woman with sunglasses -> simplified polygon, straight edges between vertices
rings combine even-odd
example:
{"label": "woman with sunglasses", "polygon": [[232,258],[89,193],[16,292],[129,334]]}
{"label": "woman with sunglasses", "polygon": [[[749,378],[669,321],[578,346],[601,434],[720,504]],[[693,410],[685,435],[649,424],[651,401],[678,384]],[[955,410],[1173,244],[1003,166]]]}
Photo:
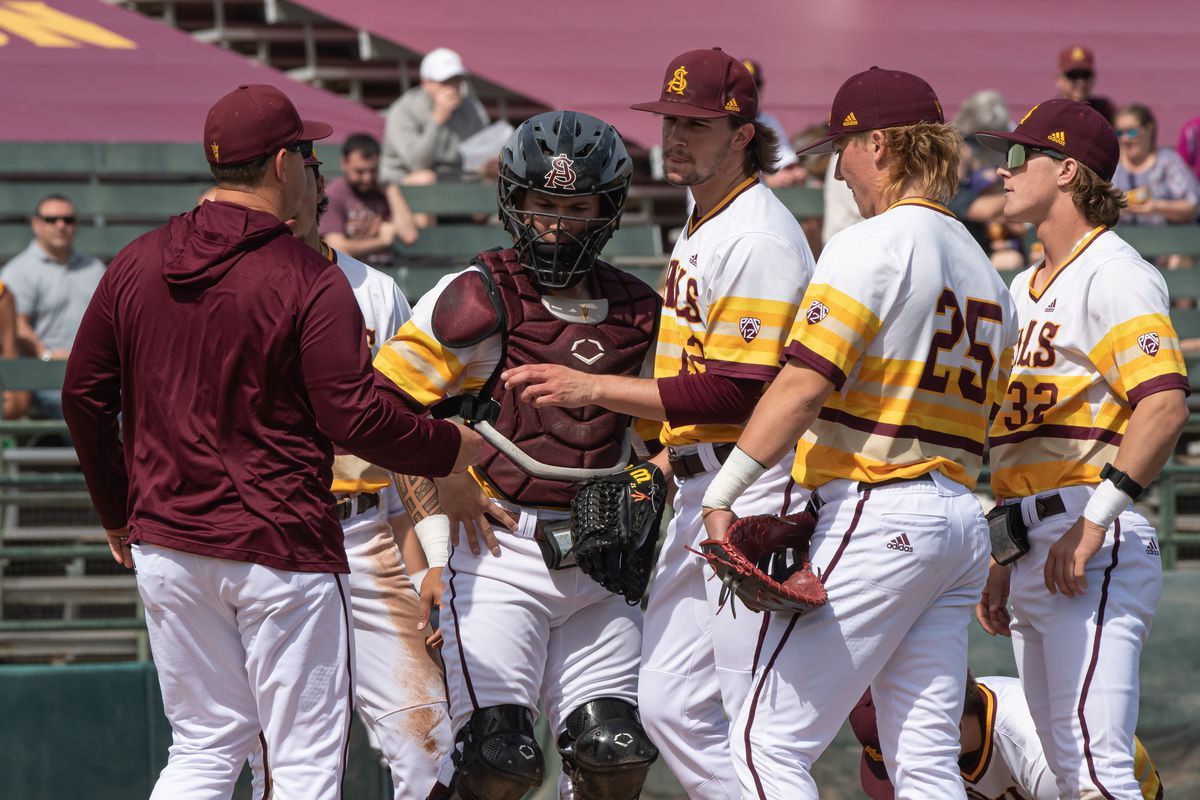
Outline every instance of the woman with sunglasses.
{"label": "woman with sunglasses", "polygon": [[1120,148],[1120,160],[1112,181],[1114,186],[1126,193],[1129,205],[1121,217],[1124,224],[1157,226],[1171,224],[1187,224],[1195,222],[1200,201],[1200,185],[1178,153],[1170,148],[1156,146],[1157,123],[1150,109],[1143,105],[1134,103],[1123,107],[1116,113],[1115,126]]}
{"label": "woman with sunglasses", "polygon": [[[1035,225],[1046,258],[1015,278],[1012,287],[1020,331],[1009,388],[990,433],[992,487],[999,505],[990,515],[994,560],[977,615],[985,631],[1011,636],[1022,685],[1060,797],[1140,798],[1132,744],[1138,714],[1140,653],[1150,631],[1163,584],[1155,529],[1131,504],[1160,471],[1189,415],[1184,398],[1188,384],[1178,339],[1169,319],[1166,285],[1160,273],[1109,228],[1117,223],[1125,198],[1111,183],[1120,150],[1113,130],[1099,113],[1083,103],[1058,98],[1033,107],[1014,131],[980,132],[979,143],[1008,154],[1002,168],[1006,218]],[[1012,546],[996,549],[1006,536]]]}

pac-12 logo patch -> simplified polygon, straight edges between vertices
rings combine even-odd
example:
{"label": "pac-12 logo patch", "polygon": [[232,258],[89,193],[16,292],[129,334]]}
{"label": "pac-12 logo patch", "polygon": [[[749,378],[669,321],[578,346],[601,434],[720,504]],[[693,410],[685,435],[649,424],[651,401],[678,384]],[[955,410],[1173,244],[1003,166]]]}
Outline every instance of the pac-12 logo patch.
{"label": "pac-12 logo patch", "polygon": [[574,189],[577,176],[573,168],[573,160],[564,155],[556,155],[551,161],[551,170],[545,175],[545,187],[552,189]]}
{"label": "pac-12 logo patch", "polygon": [[808,324],[813,325],[820,323],[829,314],[829,308],[819,301],[814,300],[807,311],[805,317]]}
{"label": "pac-12 logo patch", "polygon": [[739,324],[739,329],[743,338],[747,343],[753,340],[758,334],[761,328],[761,320],[753,317],[741,317]]}
{"label": "pac-12 logo patch", "polygon": [[1148,355],[1152,357],[1156,356],[1160,348],[1160,336],[1155,332],[1140,334],[1137,341],[1140,349]]}

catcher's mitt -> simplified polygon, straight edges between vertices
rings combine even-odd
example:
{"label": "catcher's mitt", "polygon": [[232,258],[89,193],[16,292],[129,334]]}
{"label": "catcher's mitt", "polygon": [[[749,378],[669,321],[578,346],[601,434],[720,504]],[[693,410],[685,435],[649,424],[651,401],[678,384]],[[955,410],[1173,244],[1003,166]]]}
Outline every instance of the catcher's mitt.
{"label": "catcher's mitt", "polygon": [[816,516],[806,511],[789,516],[757,515],[739,519],[730,527],[724,540],[707,539],[700,543],[700,551],[722,582],[720,601],[722,608],[732,591],[751,610],[802,614],[827,603],[825,587],[812,571],[809,559],[809,543],[816,525]]}
{"label": "catcher's mitt", "polygon": [[622,594],[630,605],[639,603],[648,585],[666,494],[665,478],[660,470],[652,463],[641,463],[627,468],[621,473],[591,479],[581,484],[571,506],[571,532],[576,563],[584,573],[613,593]]}

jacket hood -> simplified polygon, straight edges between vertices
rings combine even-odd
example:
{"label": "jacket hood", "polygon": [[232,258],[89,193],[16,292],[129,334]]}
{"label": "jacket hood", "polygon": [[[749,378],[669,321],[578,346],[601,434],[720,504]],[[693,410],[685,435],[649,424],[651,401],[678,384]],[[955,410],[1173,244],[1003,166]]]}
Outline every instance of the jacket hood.
{"label": "jacket hood", "polygon": [[172,217],[168,224],[168,234],[163,257],[163,276],[170,286],[200,291],[215,284],[234,268],[245,254],[256,250],[279,235],[290,236],[291,232],[282,221],[268,213],[225,202],[207,201],[186,214]]}

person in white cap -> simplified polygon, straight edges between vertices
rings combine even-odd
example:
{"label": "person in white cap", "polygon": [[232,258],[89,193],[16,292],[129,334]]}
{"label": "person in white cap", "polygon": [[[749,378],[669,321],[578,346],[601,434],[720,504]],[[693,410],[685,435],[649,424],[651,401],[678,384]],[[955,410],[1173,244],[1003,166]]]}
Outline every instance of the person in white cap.
{"label": "person in white cap", "polygon": [[488,125],[488,117],[480,101],[469,93],[466,81],[467,72],[458,53],[447,48],[437,48],[428,53],[420,64],[420,85],[407,91],[392,105],[387,114],[381,166],[381,181],[386,184],[425,184],[462,178],[462,161],[459,144]]}

